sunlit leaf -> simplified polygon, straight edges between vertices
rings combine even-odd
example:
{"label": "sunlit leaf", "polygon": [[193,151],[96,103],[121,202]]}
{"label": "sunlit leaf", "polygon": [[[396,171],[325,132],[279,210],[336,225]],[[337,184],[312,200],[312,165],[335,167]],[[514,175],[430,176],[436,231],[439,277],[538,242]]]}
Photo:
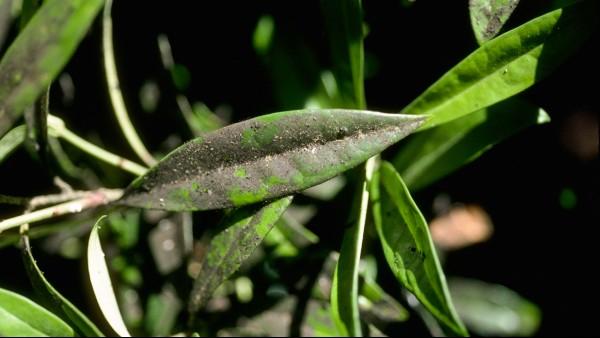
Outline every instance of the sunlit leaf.
{"label": "sunlit leaf", "polygon": [[122,337],[129,337],[131,336],[126,327],[120,312],[112,285],[107,265],[106,266],[105,256],[101,246],[98,232],[100,225],[107,216],[102,216],[93,227],[89,238],[87,254],[87,264],[89,276],[96,300],[102,313],[115,332]]}
{"label": "sunlit leaf", "polygon": [[189,307],[190,312],[194,313],[204,306],[212,294],[221,283],[231,276],[252,253],[279,219],[292,200],[291,196],[274,201],[264,206],[250,206],[234,210],[222,221],[220,227],[221,231],[212,239],[202,262],[202,267],[196,279],[190,296]]}
{"label": "sunlit leaf", "polygon": [[186,143],[174,151],[144,175],[135,180],[118,203],[131,206],[172,210],[203,210],[245,205],[295,193],[325,181],[361,163],[404,137],[421,124],[424,118],[395,114],[387,114],[364,111],[332,109],[328,110],[305,110],[284,112],[266,115],[228,126]]}
{"label": "sunlit leaf", "polygon": [[405,183],[413,190],[418,190],[444,177],[479,157],[494,145],[523,129],[531,125],[545,123],[551,119],[543,109],[516,98],[512,98],[502,102],[418,134],[408,140],[395,157],[393,163],[402,176]]}
{"label": "sunlit leaf", "polygon": [[411,292],[436,319],[446,334],[464,336],[468,334],[456,313],[447,287],[444,274],[442,270],[426,223],[421,213],[410,195],[406,186],[399,175],[390,163],[384,162],[374,177],[371,186],[374,220],[383,249],[388,264],[401,285]]}
{"label": "sunlit leaf", "polygon": [[22,296],[7,290],[0,288],[0,336],[56,336],[71,337],[75,336],[75,332],[65,323],[59,318],[47,310],[28,299]]}
{"label": "sunlit leaf", "polygon": [[487,42],[450,70],[405,108],[401,112],[407,114],[426,114],[432,116],[422,125],[421,130],[436,126],[468,114],[501,101],[526,89],[549,74],[584,42],[598,22],[597,9],[598,1],[581,1],[570,6],[552,11],[530,21]]}
{"label": "sunlit leaf", "polygon": [[485,336],[532,336],[537,330],[541,321],[541,313],[538,307],[515,292],[501,285],[485,283],[481,281],[459,278],[453,278],[449,280],[449,285],[457,311],[467,326],[477,334]]}
{"label": "sunlit leaf", "polygon": [[44,2],[21,33],[11,45],[0,61],[0,136],[22,115],[24,109],[32,104],[58,74],[70,58],[103,4],[103,0],[49,0]]}
{"label": "sunlit leaf", "polygon": [[519,0],[469,0],[469,8],[472,27],[476,38],[479,44],[482,44],[494,37],[501,29],[519,3]]}
{"label": "sunlit leaf", "polygon": [[100,330],[78,309],[52,286],[45,277],[43,272],[39,268],[32,254],[28,236],[23,236],[22,240],[23,246],[23,257],[26,269],[33,286],[36,291],[47,300],[48,304],[56,314],[75,328],[79,334],[88,337],[100,337],[104,336]]}

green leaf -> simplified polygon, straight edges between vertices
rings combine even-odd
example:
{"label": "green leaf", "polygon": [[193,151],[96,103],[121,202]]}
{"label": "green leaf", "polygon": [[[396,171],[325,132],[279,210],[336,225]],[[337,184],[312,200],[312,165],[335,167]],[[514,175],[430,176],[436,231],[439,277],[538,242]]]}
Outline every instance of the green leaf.
{"label": "green leaf", "polygon": [[426,223],[400,176],[389,162],[384,162],[373,178],[371,188],[374,220],[387,262],[396,277],[403,287],[410,291],[437,320],[446,334],[451,335],[466,336],[468,333],[457,315],[451,300],[443,273]]}
{"label": "green leaf", "polygon": [[364,168],[365,175],[361,187],[360,194],[356,195],[359,199],[358,209],[358,216],[355,224],[350,228],[345,231],[340,252],[340,256],[333,275],[331,294],[331,308],[334,321],[338,329],[343,335],[350,336],[361,336],[362,334],[359,312],[358,298],[359,286],[359,265],[366,221],[369,199],[368,186],[371,178],[369,174],[373,172],[374,161],[369,160]]}
{"label": "green leaf", "polygon": [[426,114],[432,116],[420,129],[430,128],[463,116],[501,101],[526,89],[546,76],[581,45],[590,34],[598,21],[597,10],[597,1],[582,1],[566,8],[555,10],[532,20],[486,43],[449,71],[404,109],[401,113],[410,114]]}
{"label": "green leaf", "polygon": [[14,128],[1,138],[0,139],[0,164],[9,156],[24,142],[26,135],[26,128],[23,124]]}
{"label": "green leaf", "polygon": [[479,335],[486,336],[532,336],[537,330],[541,321],[541,312],[538,307],[515,292],[501,285],[485,283],[481,281],[459,278],[451,278],[448,283],[458,312],[469,328]]}
{"label": "green leaf", "polygon": [[409,188],[414,191],[422,188],[449,174],[477,158],[496,144],[523,129],[531,125],[549,122],[550,118],[544,110],[517,98],[511,98],[492,106],[415,135],[406,142],[392,162]]}
{"label": "green leaf", "polygon": [[102,337],[104,336],[100,330],[78,309],[52,286],[44,276],[43,272],[39,268],[32,254],[28,236],[22,236],[23,250],[23,257],[26,269],[31,282],[34,288],[40,295],[46,299],[47,303],[53,311],[56,314],[75,328],[79,334],[88,337]]}
{"label": "green leaf", "polygon": [[362,108],[366,107],[366,103],[364,93],[364,60],[363,39],[364,35],[363,30],[363,16],[361,4],[361,0],[322,0],[321,3],[329,36],[334,74],[337,81],[341,97],[346,107],[357,108]]}
{"label": "green leaf", "polygon": [[119,309],[110,278],[103,251],[101,245],[98,232],[100,225],[107,216],[102,216],[93,227],[89,237],[87,255],[87,264],[89,276],[96,300],[102,313],[110,325],[117,334],[122,337],[131,337],[125,325]]}
{"label": "green leaf", "polygon": [[519,3],[519,0],[469,0],[469,8],[472,27],[477,41],[480,45],[493,38],[501,29]]}
{"label": "green leaf", "polygon": [[292,195],[275,201],[263,206],[250,206],[232,211],[221,223],[220,227],[221,231],[212,239],[202,262],[202,268],[195,281],[188,307],[190,312],[194,313],[204,306],[219,285],[233,274],[247,258],[251,255],[278,220],[291,202]]}
{"label": "green leaf", "polygon": [[186,143],[174,151],[144,175],[135,180],[118,203],[131,206],[179,211],[186,210],[204,210],[246,205],[295,193],[325,181],[359,164],[401,139],[419,126],[424,121],[422,117],[351,110],[330,109],[326,110],[299,110],[266,115],[228,126]]}
{"label": "green leaf", "polygon": [[0,336],[62,336],[73,337],[75,334],[73,330],[59,318],[39,305],[22,296],[7,290],[0,288]]}
{"label": "green leaf", "polygon": [[11,45],[0,62],[0,136],[22,115],[24,109],[34,103],[37,98],[46,88],[61,70],[70,58],[91,24],[102,5],[103,0],[47,0],[43,4],[17,38]]}

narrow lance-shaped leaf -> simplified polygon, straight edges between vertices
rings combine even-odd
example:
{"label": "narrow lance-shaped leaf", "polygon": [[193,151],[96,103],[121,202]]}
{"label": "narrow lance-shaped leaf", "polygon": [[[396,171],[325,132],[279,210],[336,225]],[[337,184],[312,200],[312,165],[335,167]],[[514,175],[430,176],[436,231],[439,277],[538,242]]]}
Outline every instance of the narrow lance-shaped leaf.
{"label": "narrow lance-shaped leaf", "polygon": [[545,123],[551,120],[544,110],[518,98],[511,98],[507,100],[450,122],[415,135],[406,142],[393,160],[394,165],[401,175],[405,183],[411,190],[420,189],[442,178],[472,161],[487,151],[494,145],[525,128],[531,125]]}
{"label": "narrow lance-shaped leaf", "polygon": [[469,9],[472,27],[477,41],[480,45],[491,39],[499,32],[519,3],[519,0],[469,0]]}
{"label": "narrow lance-shaped leaf", "polygon": [[374,220],[387,262],[396,277],[403,287],[410,291],[437,320],[446,334],[451,335],[466,336],[468,333],[457,315],[451,300],[443,273],[426,222],[410,195],[407,188],[401,178],[390,163],[384,162],[373,178],[371,186]]}
{"label": "narrow lance-shaped leaf", "polygon": [[195,281],[189,303],[189,311],[193,314],[206,304],[212,294],[221,283],[231,276],[254,251],[279,219],[291,202],[293,197],[289,196],[275,201],[263,206],[249,206],[232,211],[221,223],[221,231],[211,240],[210,245],[204,257],[201,270]]}
{"label": "narrow lance-shaped leaf", "polygon": [[29,237],[26,235],[22,237],[23,249],[23,257],[26,269],[30,280],[36,292],[46,299],[48,304],[57,315],[70,324],[82,335],[88,337],[102,337],[104,336],[100,330],[78,309],[52,286],[45,277],[43,273],[39,268],[32,254],[29,242]]}
{"label": "narrow lance-shaped leaf", "polygon": [[121,337],[129,337],[131,336],[126,327],[120,312],[110,278],[107,265],[105,260],[105,256],[101,246],[98,232],[100,224],[107,216],[102,216],[93,227],[89,237],[87,253],[87,266],[91,284],[97,302],[102,313],[114,331]]}
{"label": "narrow lance-shaped leaf", "polygon": [[584,42],[598,22],[598,1],[581,1],[570,6],[552,11],[534,19],[486,43],[450,70],[401,112],[407,114],[426,114],[431,116],[420,130],[436,126],[494,104],[522,91],[544,78]]}
{"label": "narrow lance-shaped leaf", "polygon": [[327,110],[305,110],[284,112],[266,115],[228,126],[191,141],[176,149],[148,172],[134,181],[118,203],[131,206],[172,210],[202,210],[241,206],[295,193],[325,181],[361,163],[406,136],[423,122],[423,117],[350,110],[331,109]]}
{"label": "narrow lance-shaped leaf", "polygon": [[56,76],[68,61],[91,24],[94,18],[103,4],[103,0],[47,0],[43,4],[17,38],[11,45],[0,62],[0,136],[22,115],[24,109],[32,104]]}
{"label": "narrow lance-shaped leaf", "polygon": [[73,337],[75,334],[72,328],[71,328],[59,318],[39,305],[22,296],[7,290],[0,288],[0,336],[28,336],[32,337],[37,336],[44,336]]}
{"label": "narrow lance-shaped leaf", "polygon": [[448,281],[458,313],[472,331],[483,336],[532,336],[537,330],[541,321],[541,311],[537,306],[510,289],[501,285],[487,283],[482,281],[460,278],[453,278]]}

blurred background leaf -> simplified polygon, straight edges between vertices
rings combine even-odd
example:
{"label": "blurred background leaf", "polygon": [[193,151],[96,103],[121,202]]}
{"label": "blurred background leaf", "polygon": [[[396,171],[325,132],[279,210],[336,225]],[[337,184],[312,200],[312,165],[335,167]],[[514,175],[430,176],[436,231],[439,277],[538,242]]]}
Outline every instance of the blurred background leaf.
{"label": "blurred background leaf", "polygon": [[535,334],[540,324],[541,318],[541,313],[538,307],[512,290],[497,284],[492,284],[477,280],[460,278],[450,278],[449,285],[458,313],[472,331],[483,336],[531,336]]}

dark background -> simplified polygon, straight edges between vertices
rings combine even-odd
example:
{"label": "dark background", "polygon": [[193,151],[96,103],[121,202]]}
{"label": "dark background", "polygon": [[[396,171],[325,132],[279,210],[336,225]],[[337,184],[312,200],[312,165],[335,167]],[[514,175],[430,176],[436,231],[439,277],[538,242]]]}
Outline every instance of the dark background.
{"label": "dark background", "polygon": [[[584,47],[547,78],[524,93],[524,97],[547,110],[553,121],[549,124],[529,128],[495,147],[477,160],[414,196],[425,214],[431,216],[432,199],[440,193],[448,194],[454,202],[479,204],[488,212],[496,228],[491,241],[449,254],[445,267],[446,275],[471,277],[508,286],[540,306],[544,314],[539,335],[593,334],[597,327],[597,266],[596,257],[598,217],[598,71],[597,31]],[[329,67],[327,40],[318,2],[263,1],[252,3],[232,1],[182,3],[117,1],[113,9],[116,58],[124,93],[135,124],[150,149],[158,149],[169,135],[183,129],[184,125],[174,100],[174,91],[161,64],[155,37],[162,32],[169,37],[176,62],[189,68],[192,81],[184,93],[193,101],[201,101],[211,108],[226,105],[236,120],[280,110],[268,71],[252,48],[252,34],[259,17],[264,14],[274,15],[276,26],[310,47],[323,67]],[[471,30],[466,1],[419,1],[411,8],[404,8],[399,1],[365,1],[365,19],[370,31],[365,43],[370,75],[365,83],[369,109],[390,112],[399,111],[445,72],[477,47]],[[91,133],[109,149],[130,158],[135,158],[121,135],[109,106],[102,70],[100,24],[98,20],[66,69],[75,84],[75,100],[68,105],[53,99],[52,108],[68,122],[72,129],[83,135]],[[38,163],[30,160],[26,152],[20,150],[0,167],[1,193],[29,196],[52,190],[51,180]],[[79,263],[45,256],[47,274],[69,298],[82,303],[81,296],[73,286],[73,276],[81,275]],[[26,292],[29,286],[16,248],[0,250],[1,286]],[[137,99],[139,88],[149,78],[161,84],[161,100],[157,112],[144,114]],[[512,27],[540,13],[539,2],[522,2],[509,22]],[[591,130],[591,136],[584,139],[595,144],[595,155],[579,155],[571,141]],[[561,207],[560,197],[565,188],[572,190],[578,200],[572,209]],[[115,186],[126,184],[126,177],[113,178]],[[60,97],[60,92],[53,88],[53,97]]]}

